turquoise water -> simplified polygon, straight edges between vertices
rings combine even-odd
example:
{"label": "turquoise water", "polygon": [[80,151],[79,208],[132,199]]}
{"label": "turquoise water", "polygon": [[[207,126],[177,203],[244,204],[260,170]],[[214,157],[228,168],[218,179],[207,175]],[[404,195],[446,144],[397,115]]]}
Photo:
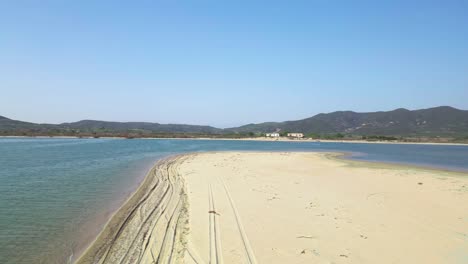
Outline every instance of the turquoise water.
{"label": "turquoise water", "polygon": [[235,150],[256,151],[339,151],[351,153],[353,159],[411,164],[462,171],[468,171],[468,146],[365,144],[298,142],[223,141],[217,140],[154,140],[86,139],[56,139],[0,138],[0,263],[65,263],[72,260],[94,238],[110,215],[135,189],[156,160],[169,155],[186,152]]}

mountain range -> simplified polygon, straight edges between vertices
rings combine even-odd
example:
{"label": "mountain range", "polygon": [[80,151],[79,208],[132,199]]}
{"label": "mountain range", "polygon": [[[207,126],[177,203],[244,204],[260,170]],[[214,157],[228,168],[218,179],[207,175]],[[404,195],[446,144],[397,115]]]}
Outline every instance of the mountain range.
{"label": "mountain range", "polygon": [[309,118],[294,121],[278,122],[269,122],[257,124],[251,124],[235,128],[227,129],[237,132],[265,132],[282,131],[322,134],[340,133],[362,135],[383,135],[404,136],[417,135],[421,136],[425,135],[430,136],[448,136],[458,134],[468,134],[468,111],[446,106],[411,111],[406,109],[401,108],[390,111],[386,111],[363,113],[359,113],[351,111],[340,111],[324,114],[319,114]]}
{"label": "mountain range", "polygon": [[164,124],[144,122],[112,122],[92,120],[84,120],[76,122],[57,124],[40,124],[14,120],[0,116],[0,135],[9,135],[28,134],[32,133],[36,135],[86,133],[102,133],[111,134],[134,133],[143,135],[154,133],[169,133],[219,135],[230,134],[281,132],[301,132],[305,134],[329,134],[338,133],[354,135],[418,136],[453,136],[468,135],[468,111],[445,106],[416,110],[409,110],[401,108],[390,111],[359,113],[351,111],[340,111],[329,113],[322,113],[305,119],[281,122],[268,122],[256,124],[250,124],[238,127],[222,129],[209,126],[204,126],[180,124]]}

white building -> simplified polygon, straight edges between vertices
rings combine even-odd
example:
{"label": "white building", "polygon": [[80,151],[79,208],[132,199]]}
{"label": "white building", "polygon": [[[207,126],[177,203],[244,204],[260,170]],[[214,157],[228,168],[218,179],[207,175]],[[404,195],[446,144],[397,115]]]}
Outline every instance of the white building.
{"label": "white building", "polygon": [[302,138],[304,137],[303,133],[288,133],[287,136],[289,137]]}
{"label": "white building", "polygon": [[280,134],[275,132],[276,133],[266,133],[266,137],[280,137]]}

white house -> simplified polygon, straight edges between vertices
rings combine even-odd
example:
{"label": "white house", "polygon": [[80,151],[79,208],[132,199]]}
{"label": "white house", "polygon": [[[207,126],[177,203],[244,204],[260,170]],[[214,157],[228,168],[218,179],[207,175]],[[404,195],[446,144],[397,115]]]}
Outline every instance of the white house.
{"label": "white house", "polygon": [[303,133],[288,133],[287,136],[289,137],[302,138],[304,137]]}
{"label": "white house", "polygon": [[275,132],[273,133],[266,133],[266,137],[280,137],[280,134]]}

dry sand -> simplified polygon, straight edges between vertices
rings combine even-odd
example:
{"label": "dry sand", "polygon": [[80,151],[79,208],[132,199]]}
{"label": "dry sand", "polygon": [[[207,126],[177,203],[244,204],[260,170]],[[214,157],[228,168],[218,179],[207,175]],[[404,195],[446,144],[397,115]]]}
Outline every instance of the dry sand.
{"label": "dry sand", "polygon": [[457,173],[338,159],[336,154],[312,153],[246,153],[223,152],[185,155],[163,161],[152,171],[138,191],[112,219],[93,245],[81,259],[79,263],[365,263],[468,263],[468,174]]}

